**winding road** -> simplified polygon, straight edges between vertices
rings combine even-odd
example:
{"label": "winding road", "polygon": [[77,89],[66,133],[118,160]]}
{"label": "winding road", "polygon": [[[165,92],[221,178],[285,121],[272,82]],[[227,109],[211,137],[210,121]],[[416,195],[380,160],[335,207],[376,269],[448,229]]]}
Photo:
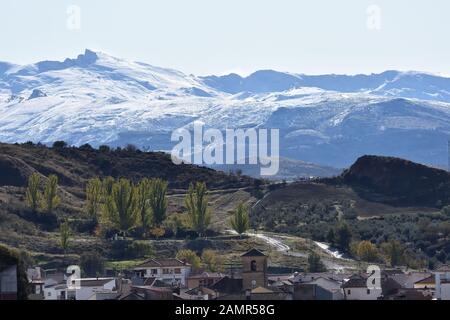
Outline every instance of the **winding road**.
{"label": "winding road", "polygon": [[[258,233],[248,232],[244,234],[251,237],[257,238],[263,241],[285,255],[289,256],[307,258],[309,254],[293,250],[290,246],[283,242],[282,238],[289,239],[296,239],[296,237],[291,236],[267,234],[265,233]],[[315,244],[328,255],[333,258],[337,260],[348,261],[352,261],[343,257],[343,254],[336,250],[331,250],[327,244],[319,242],[314,241]],[[341,270],[345,270],[346,266],[338,263],[330,259],[324,258],[326,259],[322,259],[323,262],[328,269]],[[226,230],[227,233],[237,235],[237,233],[233,230]]]}

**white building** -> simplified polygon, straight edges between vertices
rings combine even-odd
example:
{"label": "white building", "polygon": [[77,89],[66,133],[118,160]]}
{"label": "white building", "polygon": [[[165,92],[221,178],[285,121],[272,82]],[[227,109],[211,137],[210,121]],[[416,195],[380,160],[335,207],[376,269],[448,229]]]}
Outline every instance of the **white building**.
{"label": "white building", "polygon": [[133,269],[136,275],[141,278],[154,278],[174,286],[179,286],[186,287],[186,280],[189,276],[191,272],[191,266],[187,263],[173,258],[171,259],[151,259],[145,262],[138,266]]}
{"label": "white building", "polygon": [[450,300],[450,273],[436,273],[435,276],[435,295],[436,299],[443,300]]}
{"label": "white building", "polygon": [[70,291],[75,292],[75,300],[91,300],[96,294],[103,293],[101,294],[118,293],[117,283],[115,278],[83,278],[78,280],[72,280],[72,285],[67,289],[69,290],[68,295],[70,295]]}
{"label": "white building", "polygon": [[82,279],[70,280],[70,283],[65,282],[61,283],[50,283],[44,287],[44,300],[50,300],[96,300],[100,297],[106,297],[103,299],[107,299],[118,294],[119,290],[116,279],[114,278],[80,278]]}
{"label": "white building", "polygon": [[45,285],[43,289],[44,295],[44,299],[47,300],[66,300],[70,297],[68,297],[68,292],[67,285],[64,283],[60,284],[56,283],[57,284],[52,283],[54,284]]}
{"label": "white building", "polygon": [[361,275],[354,275],[346,282],[342,286],[344,292],[344,296],[346,300],[376,300],[382,296],[382,291],[381,287],[379,288],[369,288],[367,284],[367,278]]}

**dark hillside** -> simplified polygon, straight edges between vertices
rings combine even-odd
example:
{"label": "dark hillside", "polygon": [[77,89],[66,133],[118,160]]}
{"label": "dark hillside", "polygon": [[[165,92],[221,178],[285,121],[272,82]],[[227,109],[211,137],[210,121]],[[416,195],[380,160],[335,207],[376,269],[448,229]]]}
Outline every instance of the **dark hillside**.
{"label": "dark hillside", "polygon": [[375,200],[400,206],[418,206],[441,207],[450,203],[450,173],[443,170],[433,168],[402,159],[390,157],[368,156],[364,156],[360,158],[347,170],[337,179],[342,183],[346,185],[351,186],[358,192],[360,196],[369,200]]}
{"label": "dark hillside", "polygon": [[142,152],[133,148],[113,150],[105,148],[98,150],[86,146],[78,148],[70,147],[50,148],[40,145],[23,144],[19,145],[0,144],[0,186],[17,186],[22,187],[26,185],[27,178],[32,172],[36,171],[46,176],[53,174],[57,175],[62,186],[71,187],[82,187],[87,179],[97,176],[103,177],[110,176],[115,178],[124,177],[136,181],[144,177],[160,177],[169,182],[169,189],[186,189],[191,181],[205,181],[209,189],[217,189],[238,188],[252,185],[254,180],[246,177],[238,177],[206,168],[187,164],[176,165],[172,163],[170,155],[160,152]]}

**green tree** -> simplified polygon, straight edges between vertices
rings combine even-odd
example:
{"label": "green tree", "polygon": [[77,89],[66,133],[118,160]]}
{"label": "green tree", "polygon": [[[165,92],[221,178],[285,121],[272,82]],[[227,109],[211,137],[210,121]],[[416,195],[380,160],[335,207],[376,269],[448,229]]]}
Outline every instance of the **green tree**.
{"label": "green tree", "polygon": [[80,266],[83,272],[86,277],[95,277],[103,275],[105,270],[105,261],[103,257],[96,252],[90,252],[86,253],[83,253],[80,258]]}
{"label": "green tree", "polygon": [[98,221],[98,217],[100,213],[102,198],[103,195],[102,182],[97,176],[96,178],[90,179],[87,184],[86,189],[86,212],[88,216],[92,218],[95,223],[99,222]]}
{"label": "green tree", "polygon": [[104,208],[108,222],[114,228],[121,231],[125,234],[136,225],[137,211],[137,205],[135,188],[132,185],[129,180],[123,178],[113,184],[111,194],[107,198]]}
{"label": "green tree", "polygon": [[68,248],[70,244],[70,240],[72,233],[71,229],[68,222],[66,221],[65,221],[60,224],[59,232],[60,234],[60,244],[62,249],[63,249],[64,255],[65,257]]}
{"label": "green tree", "polygon": [[326,267],[325,266],[321,260],[320,256],[316,253],[315,252],[311,252],[308,256],[308,271],[311,272],[322,272],[326,271]]}
{"label": "green tree", "polygon": [[139,215],[141,225],[144,232],[147,232],[151,225],[152,218],[152,214],[150,204],[150,199],[152,184],[150,180],[144,177],[139,183],[136,190],[138,215]]}
{"label": "green tree", "polygon": [[222,272],[224,263],[223,258],[221,255],[217,254],[217,252],[213,250],[207,249],[202,252],[201,259],[202,262],[210,272]]}
{"label": "green tree", "polygon": [[40,199],[40,193],[39,188],[41,180],[40,175],[36,173],[32,173],[34,174],[31,174],[28,180],[28,186],[26,192],[26,197],[28,206],[30,207],[32,211],[36,212],[37,211]]}
{"label": "green tree", "polygon": [[153,218],[153,222],[156,226],[160,226],[164,221],[166,217],[167,205],[167,201],[166,196],[168,184],[167,182],[160,179],[153,179],[151,183],[151,189],[150,196],[149,200]]}
{"label": "green tree", "polygon": [[336,242],[337,247],[343,251],[348,252],[349,250],[350,245],[352,237],[352,234],[350,228],[347,224],[344,223],[338,226],[336,233]]}
{"label": "green tree", "polygon": [[404,248],[402,244],[397,240],[390,240],[390,241],[382,244],[381,247],[382,251],[384,254],[387,260],[391,266],[397,266],[403,263],[404,261]]}
{"label": "green tree", "polygon": [[195,185],[191,184],[185,199],[185,204],[188,210],[188,214],[191,226],[200,236],[204,235],[209,225],[211,219],[211,215],[208,206],[208,201],[206,185],[207,184],[198,182]]}
{"label": "green tree", "polygon": [[56,209],[60,202],[60,199],[57,194],[58,184],[58,177],[55,175],[50,175],[46,183],[41,199],[41,207],[44,212],[51,214]]}
{"label": "green tree", "polygon": [[179,251],[178,252],[176,256],[177,259],[190,264],[193,269],[199,269],[201,265],[201,260],[199,256],[193,251],[188,249],[183,249]]}
{"label": "green tree", "polygon": [[365,240],[360,242],[359,242],[356,249],[357,253],[357,256],[362,260],[368,262],[373,262],[378,260],[378,251],[375,245],[370,242],[370,241]]}
{"label": "green tree", "polygon": [[249,226],[249,219],[248,208],[244,203],[240,203],[234,213],[231,219],[230,220],[230,224],[234,231],[235,231],[241,236],[248,230]]}
{"label": "green tree", "polygon": [[330,228],[327,234],[326,238],[328,242],[329,243],[333,246],[334,246],[336,241],[336,237],[335,232],[333,228]]}
{"label": "green tree", "polygon": [[158,239],[166,234],[166,230],[164,228],[160,227],[155,227],[150,229],[150,234],[156,238],[157,239]]}

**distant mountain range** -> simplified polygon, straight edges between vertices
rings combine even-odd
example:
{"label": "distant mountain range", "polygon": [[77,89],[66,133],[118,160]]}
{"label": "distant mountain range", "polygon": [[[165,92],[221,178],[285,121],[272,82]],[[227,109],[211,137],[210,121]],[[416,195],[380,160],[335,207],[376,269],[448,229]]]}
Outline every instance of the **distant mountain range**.
{"label": "distant mountain range", "polygon": [[413,72],[388,71],[378,74],[365,75],[361,74],[357,75],[337,75],[333,74],[325,75],[309,75],[285,73],[269,70],[260,70],[244,78],[236,74],[232,74],[223,76],[215,76],[201,77],[205,84],[211,87],[221,91],[233,94],[241,92],[261,93],[285,91],[297,88],[304,87],[319,88],[324,90],[351,93],[367,93],[389,97],[400,97],[416,99],[450,102],[450,78],[446,78],[427,73]]}
{"label": "distant mountain range", "polygon": [[208,127],[223,129],[260,127],[280,129],[281,157],[336,168],[347,167],[363,154],[395,156],[435,166],[445,166],[447,162],[447,141],[450,131],[450,78],[425,73],[391,71],[368,75],[320,75],[314,76],[265,70],[256,72],[247,77],[237,75],[197,77],[174,70],[116,58],[103,53],[87,50],[76,58],[62,61],[45,61],[23,66],[0,62],[0,141],[9,143],[29,141],[47,143],[60,140],[77,145],[83,144],[120,146],[130,143],[142,148],[156,150],[169,150],[174,146],[169,137],[173,130],[182,127],[190,127],[193,121],[200,120]]}

